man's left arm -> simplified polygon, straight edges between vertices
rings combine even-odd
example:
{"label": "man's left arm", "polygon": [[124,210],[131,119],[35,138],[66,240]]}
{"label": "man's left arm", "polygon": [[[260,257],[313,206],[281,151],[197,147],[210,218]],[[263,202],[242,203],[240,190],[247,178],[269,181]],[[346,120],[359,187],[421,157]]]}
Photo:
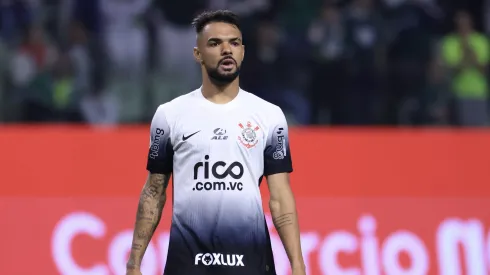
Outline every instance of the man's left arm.
{"label": "man's left arm", "polygon": [[271,118],[271,122],[268,131],[267,142],[264,152],[264,176],[266,176],[270,194],[270,200],[269,204],[273,220],[274,225],[281,239],[291,264],[293,275],[301,275],[305,274],[305,266],[302,254],[300,240],[300,234],[297,211],[294,197],[290,186],[289,173],[293,172],[291,154],[289,145],[288,126],[283,111],[278,108],[277,112]]}
{"label": "man's left arm", "polygon": [[280,237],[290,261],[292,270],[294,275],[303,273],[294,273],[295,270],[304,272],[305,268],[301,247],[300,238],[300,234],[297,211],[294,197],[289,184],[289,173],[277,173],[279,174],[268,175],[267,181],[270,192],[270,198],[269,205],[273,220],[274,225]]}

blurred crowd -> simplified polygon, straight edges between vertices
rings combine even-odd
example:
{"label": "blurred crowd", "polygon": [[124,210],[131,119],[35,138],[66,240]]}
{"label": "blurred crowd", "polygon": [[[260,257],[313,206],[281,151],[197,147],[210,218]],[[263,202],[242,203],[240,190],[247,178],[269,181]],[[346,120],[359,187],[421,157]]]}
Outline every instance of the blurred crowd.
{"label": "blurred crowd", "polygon": [[490,0],[457,1],[415,0],[192,0],[179,1],[158,0],[1,0],[0,8],[0,122],[73,122],[111,125],[148,122],[158,105],[199,87],[201,79],[200,70],[192,55],[196,35],[190,24],[193,17],[203,10],[228,9],[240,14],[246,52],[241,75],[241,87],[282,107],[292,125],[441,125],[484,126],[488,124],[488,79],[487,66],[490,61],[490,48],[487,35],[490,31]]}

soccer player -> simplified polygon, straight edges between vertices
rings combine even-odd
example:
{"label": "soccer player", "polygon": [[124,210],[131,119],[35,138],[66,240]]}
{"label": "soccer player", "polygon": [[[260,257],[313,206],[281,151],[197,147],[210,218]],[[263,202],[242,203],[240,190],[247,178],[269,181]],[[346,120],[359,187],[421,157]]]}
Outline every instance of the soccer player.
{"label": "soccer player", "polygon": [[202,70],[202,86],[198,89],[159,106],[151,122],[151,135],[147,166],[149,175],[140,196],[130,256],[127,265],[127,274],[141,274],[140,267],[145,250],[159,222],[167,196],[166,191],[171,173],[173,177],[173,213],[165,275],[249,275],[276,274],[268,230],[263,211],[259,185],[265,175],[271,195],[269,204],[274,223],[289,258],[293,275],[305,275],[305,268],[300,245],[300,234],[294,197],[289,185],[289,173],[293,170],[288,141],[288,127],[284,114],[280,108],[239,88],[239,74],[244,55],[244,47],[237,16],[229,11],[202,12],[193,22],[197,33],[197,45],[194,49],[194,56]]}

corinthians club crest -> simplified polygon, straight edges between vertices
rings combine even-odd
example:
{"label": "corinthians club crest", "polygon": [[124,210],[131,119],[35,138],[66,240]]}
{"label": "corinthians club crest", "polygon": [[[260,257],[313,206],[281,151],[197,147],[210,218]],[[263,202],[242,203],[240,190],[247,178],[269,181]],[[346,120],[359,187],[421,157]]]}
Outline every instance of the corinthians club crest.
{"label": "corinthians club crest", "polygon": [[247,148],[251,148],[255,146],[258,142],[257,135],[256,131],[257,132],[260,128],[257,126],[254,127],[251,122],[247,122],[245,126],[241,123],[238,124],[241,129],[243,129],[241,133],[241,136],[238,136],[239,141]]}

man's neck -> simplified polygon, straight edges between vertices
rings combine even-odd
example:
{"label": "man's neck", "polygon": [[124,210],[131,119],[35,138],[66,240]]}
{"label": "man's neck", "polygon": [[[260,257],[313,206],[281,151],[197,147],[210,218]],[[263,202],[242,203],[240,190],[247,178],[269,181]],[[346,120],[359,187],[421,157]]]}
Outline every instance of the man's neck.
{"label": "man's neck", "polygon": [[217,104],[225,104],[231,101],[238,95],[239,91],[239,82],[238,78],[232,82],[223,86],[217,85],[211,82],[212,81],[208,79],[204,79],[201,91],[204,97],[210,101]]}

